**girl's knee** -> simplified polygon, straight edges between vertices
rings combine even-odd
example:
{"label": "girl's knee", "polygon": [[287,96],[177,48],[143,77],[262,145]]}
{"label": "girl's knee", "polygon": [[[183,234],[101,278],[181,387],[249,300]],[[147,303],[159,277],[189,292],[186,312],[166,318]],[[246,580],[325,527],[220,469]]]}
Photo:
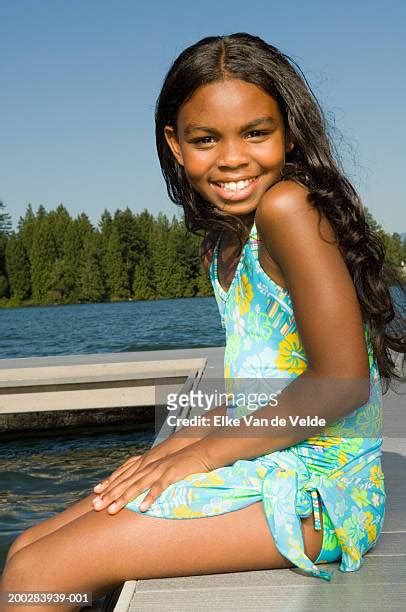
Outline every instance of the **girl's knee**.
{"label": "girl's knee", "polygon": [[16,537],[16,538],[11,544],[8,550],[5,563],[7,565],[15,554],[33,542],[34,540],[33,536],[31,532],[31,528],[29,528]]}
{"label": "girl's knee", "polygon": [[7,560],[2,577],[2,581],[1,585],[3,591],[22,590],[31,590],[30,587],[35,588],[35,576],[35,572],[29,556],[24,553],[24,550],[16,548]]}
{"label": "girl's knee", "polygon": [[62,527],[86,513],[94,509],[92,502],[94,494],[90,494],[66,509],[66,510],[40,522],[34,525],[23,532],[13,541],[8,551],[6,559],[6,564],[20,550]]}

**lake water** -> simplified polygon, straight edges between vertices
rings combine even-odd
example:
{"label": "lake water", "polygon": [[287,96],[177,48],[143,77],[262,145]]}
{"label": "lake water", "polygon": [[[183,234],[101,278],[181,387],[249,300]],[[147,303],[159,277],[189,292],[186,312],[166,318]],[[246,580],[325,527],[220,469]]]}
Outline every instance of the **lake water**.
{"label": "lake water", "polygon": [[19,533],[33,525],[62,511],[80,499],[92,493],[92,488],[99,480],[108,476],[127,459],[132,455],[142,453],[152,446],[154,438],[154,429],[132,432],[127,427],[127,431],[114,433],[108,432],[103,434],[92,431],[67,434],[60,436],[45,436],[41,438],[28,438],[17,441],[2,441],[0,449],[0,572],[3,567],[8,548]]}
{"label": "lake water", "polygon": [[7,358],[54,355],[64,355],[138,351],[217,346],[225,345],[225,336],[220,324],[220,318],[214,297],[161,300],[49,306],[8,309],[0,309],[0,358]]}

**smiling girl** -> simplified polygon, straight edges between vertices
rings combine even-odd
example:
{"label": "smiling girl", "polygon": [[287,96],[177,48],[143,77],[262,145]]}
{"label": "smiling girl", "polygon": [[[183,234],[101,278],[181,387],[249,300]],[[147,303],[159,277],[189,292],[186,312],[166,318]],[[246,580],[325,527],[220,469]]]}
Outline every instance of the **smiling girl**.
{"label": "smiling girl", "polygon": [[328,581],[332,576],[317,565],[340,560],[340,571],[355,571],[362,565],[362,556],[375,545],[382,529],[386,497],[381,462],[382,391],[396,373],[390,350],[405,352],[405,340],[397,329],[382,245],[366,223],[361,203],[334,156],[321,109],[294,61],[255,35],[238,34],[205,38],[182,52],[167,74],[156,105],[156,144],[170,199],[182,206],[188,229],[203,236],[201,258],[212,283],[227,337],[224,374],[231,387],[239,381],[281,383],[278,406],[257,407],[259,417],[317,416],[327,421],[327,427],[292,427],[274,432],[265,427],[255,432],[241,420],[240,428],[214,427],[214,417],[236,413],[235,406],[222,405],[209,412],[210,424],[195,431],[185,427],[143,455],[128,458],[96,491],[60,514],[27,530],[11,545],[2,585],[3,590],[59,590],[92,591],[94,597],[105,594],[124,580],[293,567]]}

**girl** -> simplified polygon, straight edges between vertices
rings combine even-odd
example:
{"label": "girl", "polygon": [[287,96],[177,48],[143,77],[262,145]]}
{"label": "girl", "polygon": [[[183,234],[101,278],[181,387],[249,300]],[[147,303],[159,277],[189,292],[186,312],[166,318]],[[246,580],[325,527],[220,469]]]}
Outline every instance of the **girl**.
{"label": "girl", "polygon": [[[362,565],[362,556],[375,545],[382,528],[386,500],[381,462],[381,421],[383,383],[397,376],[389,349],[405,353],[405,342],[398,330],[388,285],[397,279],[384,268],[384,248],[366,222],[360,200],[333,155],[321,109],[301,73],[292,60],[256,36],[240,33],[204,39],[183,51],[167,73],[156,107],[156,144],[170,199],[183,207],[187,229],[203,233],[201,257],[212,282],[227,337],[224,374],[230,391],[243,382],[249,387],[267,381],[279,387],[278,406],[255,406],[258,416],[305,417],[305,426],[256,429],[242,418],[245,408],[223,405],[210,412],[208,426],[184,428],[142,456],[131,457],[90,495],[65,511],[24,532],[11,546],[2,584],[2,590],[92,591],[94,597],[103,595],[126,580],[297,566],[310,575],[329,580],[331,575],[316,565],[340,560],[341,571],[354,571]],[[214,416],[239,415],[237,427],[215,426]],[[326,426],[308,424],[307,417],[325,418]]]}

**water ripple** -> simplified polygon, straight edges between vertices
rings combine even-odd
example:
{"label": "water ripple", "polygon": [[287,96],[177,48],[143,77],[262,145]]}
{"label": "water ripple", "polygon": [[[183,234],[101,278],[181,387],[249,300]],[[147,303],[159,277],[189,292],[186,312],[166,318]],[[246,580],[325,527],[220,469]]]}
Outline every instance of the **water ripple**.
{"label": "water ripple", "polygon": [[14,358],[34,356],[69,355],[168,349],[219,346],[224,344],[224,336],[216,303],[214,297],[143,301],[34,307],[8,309],[0,309],[0,358]]}
{"label": "water ripple", "polygon": [[35,524],[60,512],[92,492],[93,486],[102,479],[108,476],[132,455],[142,453],[152,446],[155,431],[147,429],[134,432],[119,432],[98,434],[94,431],[88,434],[35,438],[2,443],[0,453],[0,568],[3,567],[8,548],[17,535]]}

